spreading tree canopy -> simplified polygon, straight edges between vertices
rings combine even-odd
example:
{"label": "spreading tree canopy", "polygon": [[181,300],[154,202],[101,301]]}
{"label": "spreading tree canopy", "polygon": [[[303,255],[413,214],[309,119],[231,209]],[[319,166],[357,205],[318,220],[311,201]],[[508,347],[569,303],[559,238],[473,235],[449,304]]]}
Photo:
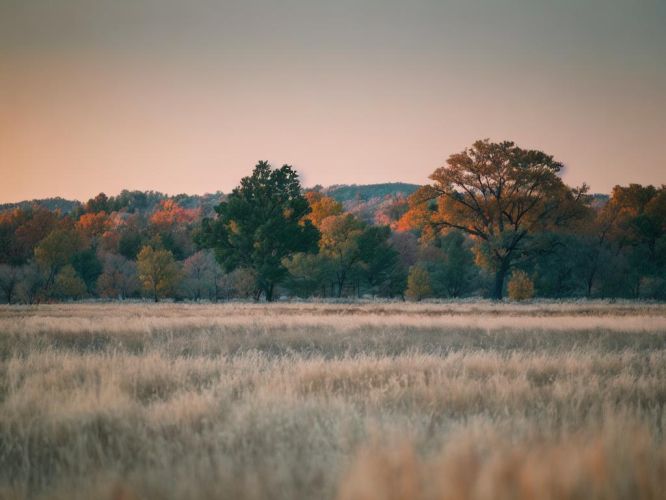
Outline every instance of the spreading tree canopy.
{"label": "spreading tree canopy", "polygon": [[283,280],[287,272],[282,261],[297,252],[316,251],[319,233],[309,220],[303,219],[310,213],[310,206],[302,193],[297,173],[288,164],[274,170],[267,162],[263,161],[256,165],[251,176],[243,178],[239,186],[233,190],[226,200],[216,207],[217,217],[213,219],[207,218],[202,221],[202,229],[197,241],[201,246],[213,248],[217,259],[227,272],[240,268],[251,270],[256,277],[257,298],[262,292],[268,301],[272,300],[275,285]]}
{"label": "spreading tree canopy", "polygon": [[508,141],[496,143],[481,139],[462,152],[450,156],[446,165],[438,168],[430,177],[435,183],[422,189],[417,195],[421,200],[438,199],[438,213],[432,220],[441,227],[462,230],[477,240],[482,259],[495,273],[494,298],[502,298],[505,279],[510,268],[533,251],[531,236],[540,231],[547,231],[565,225],[582,213],[582,203],[585,199],[586,186],[576,190],[571,189],[564,184],[558,175],[563,166],[551,156],[536,150],[525,150]]}

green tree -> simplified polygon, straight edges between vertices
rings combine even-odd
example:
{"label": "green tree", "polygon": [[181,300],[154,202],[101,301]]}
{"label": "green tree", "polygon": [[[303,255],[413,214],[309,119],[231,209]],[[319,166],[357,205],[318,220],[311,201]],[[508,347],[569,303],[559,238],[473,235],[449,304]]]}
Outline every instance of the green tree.
{"label": "green tree", "polygon": [[92,247],[78,252],[71,257],[71,263],[77,273],[83,280],[89,293],[93,293],[98,277],[102,274],[103,268],[102,262],[98,258],[97,253]]}
{"label": "green tree", "polygon": [[302,253],[298,253],[283,261],[283,262],[289,273],[285,281],[286,287],[299,297],[326,296],[326,284],[331,280],[331,264],[327,258],[322,254]]}
{"label": "green tree", "polygon": [[589,240],[578,234],[563,234],[545,233],[539,236],[543,241],[543,247],[550,250],[539,255],[535,258],[534,273],[535,294],[539,296],[557,298],[583,296],[586,290],[586,272],[585,265],[590,253]]}
{"label": "green tree", "polygon": [[142,236],[138,231],[133,230],[129,231],[124,231],[120,236],[118,244],[118,252],[124,257],[130,260],[134,260],[138,254],[142,247]]}
{"label": "green tree", "polygon": [[358,245],[360,257],[359,273],[373,295],[390,296],[400,292],[395,285],[398,280],[402,283],[404,274],[400,264],[398,251],[394,249],[389,240],[391,232],[389,226],[369,226],[358,236]]}
{"label": "green tree", "polygon": [[108,197],[105,193],[101,192],[96,196],[88,200],[84,206],[85,211],[88,213],[95,213],[103,211],[108,212],[110,211],[110,201]]}
{"label": "green tree", "polygon": [[644,186],[636,184],[631,184],[625,187],[615,186],[609,201],[609,206],[614,207],[619,212],[617,220],[617,230],[613,236],[616,244],[624,258],[626,270],[623,274],[625,283],[618,287],[624,290],[624,294],[634,297],[640,297],[643,291],[643,283],[650,279],[663,276],[663,256],[658,251],[661,242],[666,241],[666,185],[658,189],[653,186]]}
{"label": "green tree", "polygon": [[53,289],[53,293],[56,297],[78,299],[82,297],[86,294],[86,285],[79,275],[77,273],[72,265],[65,265],[58,273],[56,277]]}
{"label": "green tree", "polygon": [[180,279],[180,270],[171,252],[163,249],[155,249],[150,246],[144,246],[139,253],[137,260],[137,269],[140,280],[145,292],[149,293],[156,303],[163,296],[173,293]]}
{"label": "green tree", "polygon": [[68,264],[77,251],[83,247],[83,242],[78,232],[68,229],[56,229],[50,233],[38,244],[34,251],[36,261],[45,270],[46,280],[45,286],[48,290],[52,286],[58,271],[64,266]]}
{"label": "green tree", "polygon": [[485,140],[475,142],[472,147],[449,157],[446,165],[437,169],[430,177],[435,183],[420,190],[419,197],[423,200],[438,199],[438,212],[432,223],[441,227],[458,229],[470,235],[479,242],[480,260],[496,274],[492,294],[494,298],[501,300],[506,276],[511,267],[531,253],[531,236],[539,232],[561,226],[582,215],[587,187],[574,190],[567,187],[558,175],[563,165],[541,151],[521,149],[512,142],[493,143]]}
{"label": "green tree", "polygon": [[436,238],[426,247],[422,251],[422,259],[430,274],[433,291],[433,295],[437,297],[460,297],[471,291],[478,273],[474,263],[474,255],[470,249],[468,240],[461,231],[453,230],[441,237]]}
{"label": "green tree", "polygon": [[278,169],[272,169],[268,163],[262,161],[257,164],[251,176],[242,179],[240,185],[232,191],[227,200],[216,206],[217,218],[213,219],[205,218],[202,222],[202,229],[197,238],[201,246],[213,248],[218,262],[229,272],[238,268],[245,268],[252,271],[256,277],[258,294],[263,293],[267,301],[272,301],[275,286],[283,280],[287,273],[283,260],[298,252],[316,252],[319,233],[309,220],[303,220],[310,213],[310,206],[302,194],[297,174],[290,166],[285,165]]}

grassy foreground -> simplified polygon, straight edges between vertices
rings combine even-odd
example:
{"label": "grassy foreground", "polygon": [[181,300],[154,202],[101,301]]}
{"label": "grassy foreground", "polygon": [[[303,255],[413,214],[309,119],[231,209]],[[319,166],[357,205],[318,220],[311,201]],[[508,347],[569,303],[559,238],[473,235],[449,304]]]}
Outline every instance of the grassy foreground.
{"label": "grassy foreground", "polygon": [[0,498],[125,499],[143,498],[314,499],[640,499],[661,498],[666,488],[666,442],[664,435],[666,392],[666,305],[589,303],[537,304],[522,306],[478,302],[454,304],[273,304],[269,305],[87,304],[0,308]]}

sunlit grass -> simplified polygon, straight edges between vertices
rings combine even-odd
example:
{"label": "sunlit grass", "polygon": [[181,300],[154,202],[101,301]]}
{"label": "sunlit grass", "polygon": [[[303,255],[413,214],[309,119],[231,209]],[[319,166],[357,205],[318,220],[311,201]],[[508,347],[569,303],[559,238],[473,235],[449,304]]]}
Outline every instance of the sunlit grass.
{"label": "sunlit grass", "polygon": [[666,488],[666,450],[663,438],[666,368],[666,306],[624,303],[537,303],[526,306],[468,302],[440,304],[277,304],[273,305],[91,304],[0,308],[0,497],[95,498],[429,498],[438,499],[543,498],[658,498]]}

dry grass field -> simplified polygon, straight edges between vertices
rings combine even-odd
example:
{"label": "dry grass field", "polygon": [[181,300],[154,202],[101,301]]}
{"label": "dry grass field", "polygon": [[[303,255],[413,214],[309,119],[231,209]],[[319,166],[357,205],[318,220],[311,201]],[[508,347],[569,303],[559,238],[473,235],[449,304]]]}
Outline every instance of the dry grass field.
{"label": "dry grass field", "polygon": [[0,307],[0,498],[116,499],[451,499],[657,499],[666,493],[666,442],[664,435],[666,392],[666,305],[588,302],[519,304],[463,303],[259,304],[189,305],[175,304],[83,304]]}

